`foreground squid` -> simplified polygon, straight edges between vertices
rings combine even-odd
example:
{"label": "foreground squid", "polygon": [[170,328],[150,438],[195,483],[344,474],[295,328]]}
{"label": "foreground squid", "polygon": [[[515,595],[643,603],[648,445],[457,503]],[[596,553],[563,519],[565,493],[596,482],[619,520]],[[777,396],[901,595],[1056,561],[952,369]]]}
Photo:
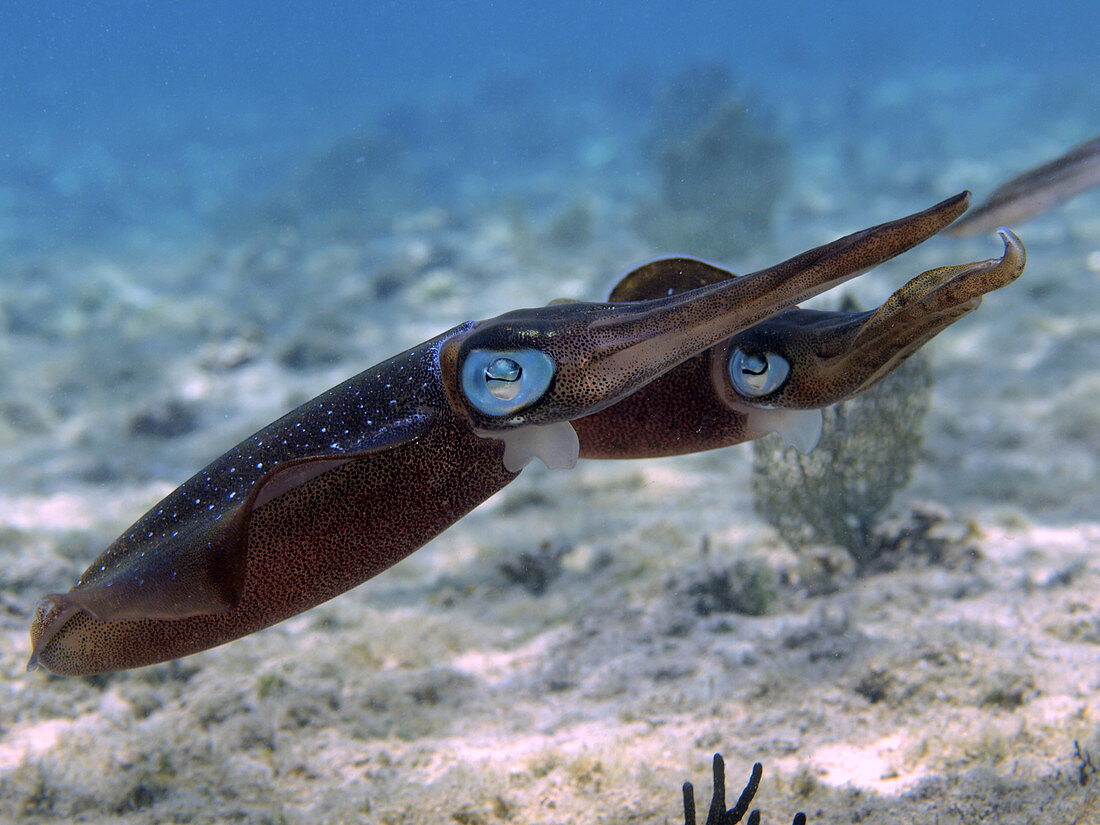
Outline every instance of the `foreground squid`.
{"label": "foreground squid", "polygon": [[[99,673],[172,659],[230,641],[304,611],[370,578],[414,551],[503,487],[535,456],[551,467],[571,467],[579,454],[600,455],[607,427],[588,428],[579,419],[625,411],[617,405],[717,344],[921,242],[957,218],[968,204],[966,192],[921,213],[851,235],[761,272],[735,278],[696,261],[705,283],[687,283],[679,276],[656,298],[628,289],[612,303],[563,303],[459,325],[342,383],[248,438],[169,494],[102,554],[68,593],[48,595],[37,603],[31,626],[32,654],[29,666],[69,675]],[[900,312],[912,322],[912,350],[945,325],[942,318],[976,302],[989,284],[985,275],[969,279],[955,266],[950,276],[925,273],[903,288],[879,312]],[[623,446],[623,457],[688,451],[650,448],[650,435],[640,428]],[[666,403],[666,439],[696,426]],[[1006,233],[1006,267],[1022,266],[1022,248]],[[643,293],[657,291],[643,267],[635,282]],[[714,395],[709,384],[686,387],[688,394]],[[856,335],[846,346],[877,353]],[[999,263],[972,264],[988,275]],[[751,358],[746,373],[759,372]]]}

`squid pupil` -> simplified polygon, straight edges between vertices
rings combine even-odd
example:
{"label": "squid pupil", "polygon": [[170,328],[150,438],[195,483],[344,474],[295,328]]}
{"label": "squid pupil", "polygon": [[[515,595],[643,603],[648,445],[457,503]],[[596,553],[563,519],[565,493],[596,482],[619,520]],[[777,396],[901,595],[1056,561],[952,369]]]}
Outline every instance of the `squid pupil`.
{"label": "squid pupil", "polygon": [[488,390],[495,398],[506,401],[514,400],[518,395],[521,387],[520,379],[522,375],[522,367],[512,359],[504,357],[498,357],[491,361],[485,370],[486,384]]}
{"label": "squid pupil", "polygon": [[747,356],[742,368],[745,373],[758,376],[764,374],[767,370],[767,360],[758,355]]}

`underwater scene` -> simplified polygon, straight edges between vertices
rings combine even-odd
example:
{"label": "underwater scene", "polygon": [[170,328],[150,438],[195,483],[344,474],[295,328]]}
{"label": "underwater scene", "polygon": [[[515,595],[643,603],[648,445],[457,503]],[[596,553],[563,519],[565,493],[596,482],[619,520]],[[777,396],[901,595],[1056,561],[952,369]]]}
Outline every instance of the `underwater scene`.
{"label": "underwater scene", "polygon": [[1100,8],[1085,2],[782,3],[417,0],[395,3],[69,3],[6,6],[0,46],[0,823],[508,824],[969,823],[1100,823]]}

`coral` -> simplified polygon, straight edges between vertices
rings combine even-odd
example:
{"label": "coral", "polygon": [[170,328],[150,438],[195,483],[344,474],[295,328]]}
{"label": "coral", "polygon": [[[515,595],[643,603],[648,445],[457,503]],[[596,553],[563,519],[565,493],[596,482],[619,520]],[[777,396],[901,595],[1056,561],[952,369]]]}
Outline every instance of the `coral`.
{"label": "coral", "polygon": [[[736,825],[742,821],[758,789],[762,775],[762,764],[754,763],[748,783],[733,808],[726,810],[725,805],[725,790],[724,761],[720,754],[715,753],[713,760],[713,793],[707,819],[707,825]],[[693,787],[689,781],[683,784],[683,800],[685,815],[685,825],[696,825],[696,814]],[[746,825],[760,825],[760,812],[754,809],[749,815]],[[796,813],[792,825],[804,825],[807,821],[805,813]]]}
{"label": "coral", "polygon": [[1087,786],[1092,776],[1096,774],[1100,769],[1093,763],[1091,754],[1087,748],[1082,748],[1078,740],[1074,740],[1074,759],[1077,760],[1077,774],[1079,784],[1083,787]]}
{"label": "coral", "polygon": [[778,597],[774,571],[762,560],[741,558],[724,565],[704,564],[688,569],[684,574],[686,581],[679,589],[680,596],[690,602],[696,615],[704,617],[716,613],[732,612],[743,615],[764,616]]}
{"label": "coral", "polygon": [[981,556],[975,539],[981,534],[975,524],[956,519],[944,505],[933,502],[913,502],[901,515],[876,522],[872,527],[867,560],[862,569],[881,570],[894,569],[906,561],[920,561],[951,569],[969,570]]}
{"label": "coral", "polygon": [[661,201],[646,205],[636,214],[636,227],[663,252],[680,252],[708,258],[724,259],[742,254],[770,230],[773,212],[787,178],[790,161],[786,141],[758,125],[754,111],[760,107],[736,95],[728,75],[721,67],[698,67],[687,72],[671,84],[654,114],[654,125],[643,151],[660,174]]}
{"label": "coral", "polygon": [[542,542],[538,549],[532,552],[523,551],[514,558],[501,560],[497,565],[497,569],[509,583],[517,585],[533,595],[540,595],[545,593],[550,584],[562,575],[562,559],[571,548],[568,546]]}
{"label": "coral", "polygon": [[238,204],[232,204],[221,222],[221,226],[238,227],[252,233],[262,226],[292,227],[306,230],[313,228],[326,236],[353,238],[389,229],[395,216],[422,206],[419,172],[410,152],[391,136],[365,127],[324,143],[300,163],[254,210],[244,209]]}
{"label": "coral", "polygon": [[821,441],[812,453],[801,456],[774,435],[755,441],[752,490],[757,511],[779,532],[784,541],[797,550],[814,545],[837,545],[850,552],[860,571],[866,571],[892,544],[876,539],[873,529],[878,516],[908,481],[919,456],[923,438],[922,426],[930,404],[932,377],[928,359],[919,352],[889,376],[864,394],[824,410],[824,428]]}

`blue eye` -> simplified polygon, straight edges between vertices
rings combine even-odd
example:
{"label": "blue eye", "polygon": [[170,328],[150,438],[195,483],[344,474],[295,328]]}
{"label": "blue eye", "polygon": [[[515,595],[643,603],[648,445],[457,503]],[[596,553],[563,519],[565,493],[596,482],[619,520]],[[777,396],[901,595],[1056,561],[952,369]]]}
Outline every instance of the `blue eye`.
{"label": "blue eye", "polygon": [[788,361],[776,353],[768,352],[761,354],[746,354],[741,348],[736,348],[731,355],[729,362],[729,375],[735,389],[744,396],[751,398],[765,396],[779,389],[787,379],[790,369]]}
{"label": "blue eye", "polygon": [[470,403],[482,413],[496,417],[507,416],[529,405],[540,398],[548,388],[555,371],[554,361],[540,351],[532,349],[499,351],[475,349],[469,352],[461,370],[462,389]]}

